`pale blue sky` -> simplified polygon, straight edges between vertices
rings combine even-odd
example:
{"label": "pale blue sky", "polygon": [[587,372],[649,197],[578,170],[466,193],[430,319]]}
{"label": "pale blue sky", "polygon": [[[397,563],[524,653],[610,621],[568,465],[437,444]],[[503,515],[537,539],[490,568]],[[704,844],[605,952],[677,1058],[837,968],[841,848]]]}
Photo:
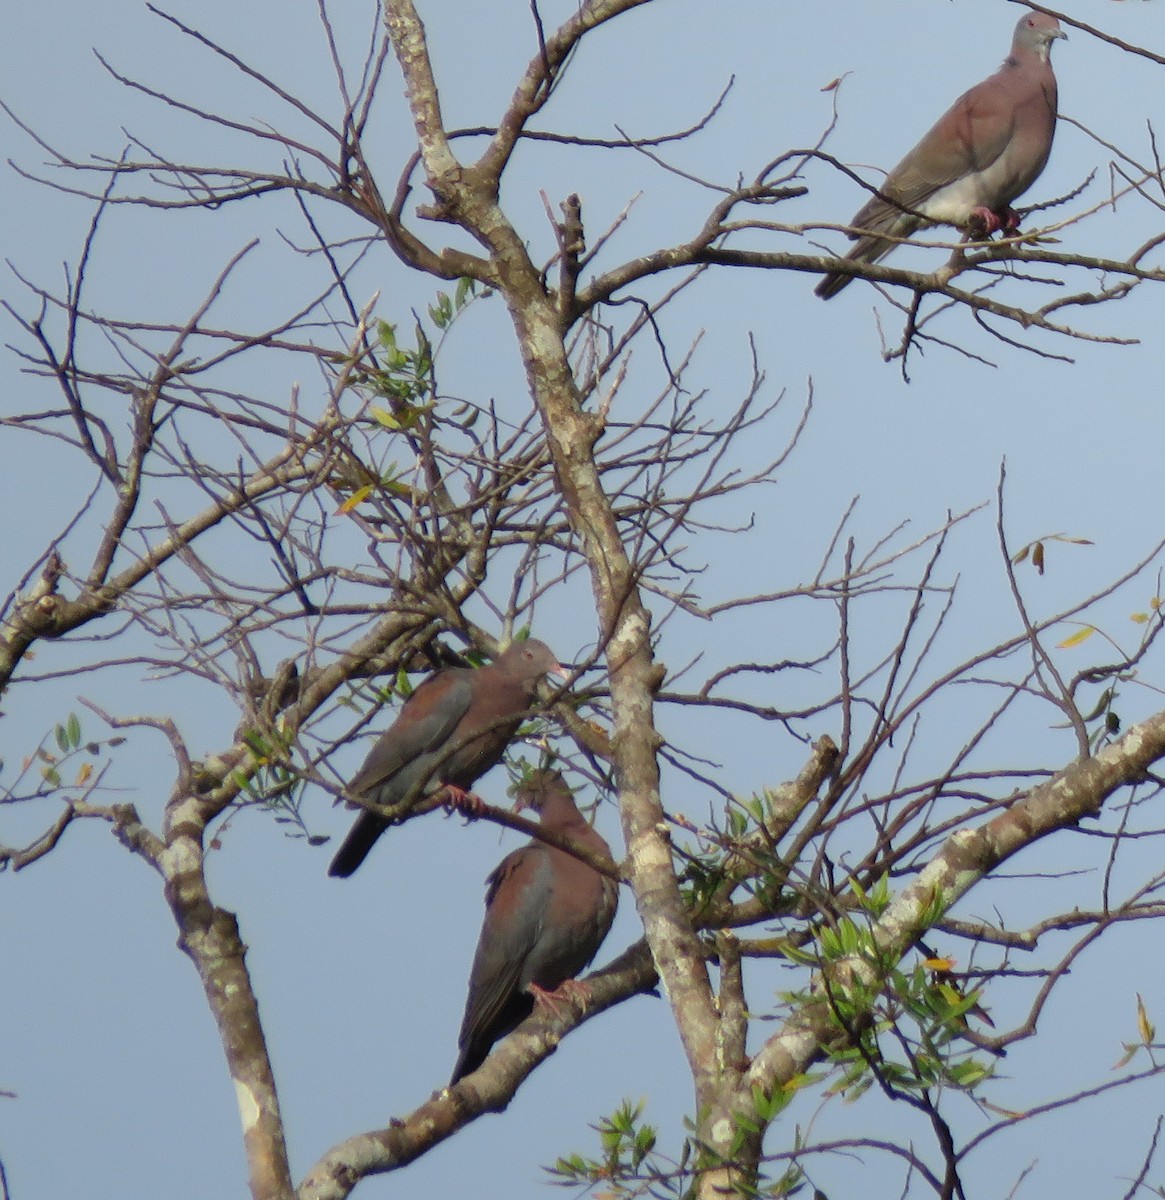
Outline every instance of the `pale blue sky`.
{"label": "pale blue sky", "polygon": [[[754,332],[770,395],[788,389],[780,436],[795,424],[811,380],[816,414],[777,486],[755,496],[756,531],[701,543],[707,598],[804,581],[851,496],[862,497],[853,532],[867,543],[906,519],[917,534],[993,496],[1002,459],[1009,465],[1008,528],[1014,544],[1061,530],[1095,545],[1052,549],[1053,570],[1024,578],[1037,617],[1093,592],[1139,557],[1160,535],[1160,299],[1148,291],[1080,318],[1085,329],[1145,339],[1129,349],[1031,339],[1076,363],[1043,362],[988,338],[959,316],[944,331],[997,363],[990,367],[935,346],[911,361],[911,385],[880,359],[875,307],[894,338],[895,314],[862,283],[827,305],[813,298],[811,276],[715,271],[674,307],[670,330],[676,346],[705,331],[691,382],[734,404],[749,378],[747,332]],[[187,1200],[244,1195],[245,1173],[232,1090],[195,973],[179,951],[156,877],[97,825],[74,827],[50,859],[0,883],[0,1090],[0,1148],[14,1200],[66,1197]],[[452,1063],[486,874],[516,838],[435,818],[393,833],[352,881],[326,878],[329,851],[289,840],[261,813],[236,816],[210,870],[218,901],[239,914],[279,1082],[297,1179],[334,1141],[406,1113],[445,1082]],[[817,0],[807,4],[674,0],[639,10],[587,42],[542,123],[597,136],[658,133],[693,123],[734,74],[737,81],[718,123],[674,156],[687,170],[730,183],[790,147],[812,145],[829,119],[833,97],[819,89],[846,72],[831,153],[854,164],[892,166],[960,91],[996,69],[1020,9],[995,0]],[[94,45],[126,73],[234,116],[282,120],[271,101],[198,53],[139,3],[60,1],[12,8],[0,50],[0,95],[48,140],[75,154],[117,155],[129,131],[192,161],[243,158],[192,122],[114,84],[91,56]],[[587,1123],[640,1095],[673,1150],[691,1087],[663,1001],[640,997],[583,1028],[529,1079],[506,1114],[484,1118],[405,1172],[361,1184],[359,1198],[463,1195],[489,1200],[540,1195],[540,1166],[571,1150],[595,1150]],[[296,228],[288,207],[251,203],[179,220],[127,210],[112,217],[92,264],[92,304],[140,319],[185,317],[230,254],[255,235],[263,242],[224,302],[224,314],[258,325],[304,283],[275,230]],[[1165,1014],[1159,967],[1129,931],[1089,957],[1042,1027],[1051,1046],[1022,1046],[1009,1055],[999,1101],[1024,1108],[1075,1084],[1102,1081],[1132,1031],[1131,994],[1139,990]],[[541,200],[579,191],[592,237],[642,192],[606,264],[694,231],[710,199],[632,154],[525,148],[504,196],[534,246],[550,246]],[[422,2],[450,123],[492,124],[535,45],[526,0]],[[1028,1162],[1039,1161],[1021,1196],[1116,1195],[1136,1156],[1094,1159],[1085,1144],[1099,1121],[1121,1120],[1132,1145],[1144,1145],[1160,1101],[1132,1094],[1015,1135],[970,1168],[976,1195],[1002,1195]],[[313,103],[334,107],[332,78],[313,3],[242,0],[213,10],[189,0],[172,8]],[[2,757],[11,763],[82,695],[126,714],[175,707],[196,750],[227,745],[238,715],[126,668],[110,681],[88,677],[6,697]],[[1161,73],[1077,32],[1053,48],[1063,112],[1147,159],[1146,122],[1161,118]],[[7,590],[88,487],[54,446],[27,437],[6,454],[5,511],[27,515],[6,532],[0,560]],[[1,254],[32,279],[51,284],[80,248],[90,206],[4,174],[0,175]],[[953,663],[1015,629],[988,512],[958,534],[950,563],[970,589],[942,658]],[[801,747],[776,730],[663,716],[688,749],[722,761],[725,786],[745,791],[784,780],[801,766]],[[450,394],[500,395],[522,386],[503,310],[484,302],[458,327],[441,370]],[[673,668],[705,649],[711,663],[739,657],[736,639],[768,640],[764,654],[799,656],[797,613],[781,627],[673,621],[660,652]],[[1063,195],[1099,167],[1091,202],[1105,195],[1107,153],[1067,125],[1030,200]],[[846,222],[863,198],[854,185],[820,165],[808,171],[811,195],[776,213],[780,220]],[[1067,230],[1063,244],[1092,254],[1125,254],[1155,227],[1152,212],[1127,210]],[[1131,42],[1163,48],[1160,5],[1078,0],[1071,11]],[[385,319],[404,319],[434,291],[383,255],[358,277]],[[139,738],[140,750],[113,778],[155,822],[171,780],[163,745]],[[382,87],[379,163],[387,187],[410,146],[398,75],[392,65]],[[592,626],[548,602],[535,630],[568,659],[594,640]],[[10,354],[0,359],[5,410],[37,409],[56,401],[50,384],[24,377]],[[1052,763],[1071,755],[1071,743],[1043,725],[998,753]],[[1148,603],[1149,582],[1102,607],[1108,629],[1132,643],[1127,613]],[[339,835],[350,820],[319,795],[307,805],[313,827]],[[0,155],[35,167],[41,152],[3,122]],[[637,937],[627,897],[600,964]],[[704,817],[709,799],[675,780],[668,807]],[[0,841],[29,837],[40,816],[3,811]],[[852,1166],[840,1161],[819,1170],[831,1197],[852,1191]],[[817,1129],[864,1131],[862,1111],[827,1109]],[[1129,690],[1125,723],[1161,704],[1154,692]],[[650,394],[647,344],[640,347],[642,390],[623,395],[629,413]],[[775,443],[741,447],[743,469],[773,457]],[[68,648],[45,647],[36,669],[67,666]],[[274,371],[263,383],[276,400],[297,380]],[[354,48],[372,12],[357,4],[360,19],[341,32]],[[607,806],[598,826],[617,845],[618,819]],[[483,780],[482,793],[501,801],[502,772]],[[779,979],[768,978],[751,999],[762,1010]],[[809,1107],[770,1135],[774,1150]],[[365,747],[349,746],[345,763],[354,770]],[[3,294],[28,307],[9,275]],[[570,4],[544,5],[547,22]]]}

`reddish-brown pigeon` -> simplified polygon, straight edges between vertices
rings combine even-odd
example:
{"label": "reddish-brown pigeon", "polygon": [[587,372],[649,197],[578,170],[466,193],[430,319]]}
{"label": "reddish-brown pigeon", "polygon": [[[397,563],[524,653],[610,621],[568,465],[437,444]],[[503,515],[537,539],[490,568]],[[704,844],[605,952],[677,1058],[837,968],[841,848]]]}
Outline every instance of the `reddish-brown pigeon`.
{"label": "reddish-brown pigeon", "polygon": [[[405,702],[394,724],[378,739],[347,791],[389,807],[406,799],[418,787],[428,793],[444,786],[460,794],[500,761],[533,699],[538,682],[545,674],[567,675],[545,643],[534,639],[513,643],[490,664],[479,669],[445,668],[428,677]],[[363,810],[328,868],[331,876],[348,877],[359,867],[389,822],[375,813]]]}
{"label": "reddish-brown pigeon", "polygon": [[[459,1037],[460,1052],[449,1086],[477,1069],[485,1060],[493,1044],[517,1027],[532,1012],[536,997],[553,1007],[553,992],[569,982],[591,961],[611,927],[617,904],[618,884],[568,853],[536,839],[507,856],[488,878],[485,919],[471,970],[466,1009]],[[529,807],[539,812],[541,827],[568,835],[579,848],[610,856],[607,842],[583,819],[561,774],[551,769],[532,772],[519,789],[516,808]]]}
{"label": "reddish-brown pigeon", "polygon": [[[890,172],[880,189],[851,220],[852,227],[870,232],[853,236],[857,243],[845,257],[855,262],[876,262],[896,247],[882,235],[903,239],[929,224],[945,224],[974,231],[980,236],[1002,229],[1011,234],[1018,229],[1018,218],[1010,203],[1029,188],[1044,169],[1052,147],[1057,115],[1057,85],[1049,59],[1052,40],[1066,37],[1056,18],[1031,11],[1019,19],[1010,53],[998,72],[963,94],[911,152]],[[840,292],[855,276],[839,272],[826,273],[814,291],[825,300]]]}

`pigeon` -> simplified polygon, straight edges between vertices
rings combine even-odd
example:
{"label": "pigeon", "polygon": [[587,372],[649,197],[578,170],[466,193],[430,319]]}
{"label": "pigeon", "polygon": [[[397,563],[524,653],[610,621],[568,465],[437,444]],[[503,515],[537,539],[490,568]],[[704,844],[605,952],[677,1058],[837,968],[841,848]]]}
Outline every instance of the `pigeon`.
{"label": "pigeon", "polygon": [[[539,680],[547,674],[569,677],[545,643],[532,639],[511,644],[495,661],[479,669],[445,668],[428,677],[405,702],[395,722],[379,739],[348,786],[349,793],[388,807],[401,802],[419,787],[427,793],[445,786],[456,800],[463,800],[468,787],[500,761],[531,703]],[[329,867],[330,876],[348,877],[358,868],[390,821],[371,811],[362,811]]]}
{"label": "pigeon", "polygon": [[[1008,235],[1017,232],[1020,218],[1009,206],[1033,184],[1045,167],[1053,142],[1057,113],[1057,87],[1049,56],[1052,41],[1066,36],[1055,17],[1031,11],[1019,19],[1010,53],[998,72],[963,94],[919,143],[888,175],[878,195],[872,196],[851,221],[853,228],[865,230],[845,257],[854,262],[876,262],[896,247],[881,234],[902,239],[931,224],[948,224],[983,237],[1002,228]],[[815,293],[826,300],[840,292],[855,276],[831,271],[816,285]]]}
{"label": "pigeon", "polygon": [[[551,1008],[571,991],[586,991],[574,978],[593,958],[610,929],[617,907],[618,887],[614,881],[567,852],[535,839],[507,856],[487,879],[486,913],[469,980],[467,1004],[459,1036],[459,1054],[450,1087],[483,1064],[494,1043],[515,1029],[533,1010],[536,1000]],[[519,787],[516,808],[529,807],[539,812],[541,827],[568,835],[579,848],[610,856],[607,842],[586,822],[561,774],[554,769],[534,771]]]}

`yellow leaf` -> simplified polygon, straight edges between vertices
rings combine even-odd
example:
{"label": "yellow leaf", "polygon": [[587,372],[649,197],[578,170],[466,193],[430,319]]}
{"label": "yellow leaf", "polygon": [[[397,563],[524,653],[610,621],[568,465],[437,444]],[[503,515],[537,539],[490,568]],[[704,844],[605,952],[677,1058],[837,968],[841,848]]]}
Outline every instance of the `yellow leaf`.
{"label": "yellow leaf", "polygon": [[382,427],[391,431],[406,431],[415,428],[422,417],[434,410],[434,404],[413,404],[401,403],[396,412],[390,412],[380,407],[372,406],[369,411],[373,417]]}
{"label": "yellow leaf", "polygon": [[337,510],[337,515],[343,515],[351,512],[370,495],[373,489],[371,485],[365,485],[354,492],[341,504]]}
{"label": "yellow leaf", "polygon": [[1162,602],[1161,597],[1155,597],[1150,600],[1150,607],[1155,611],[1160,609]]}
{"label": "yellow leaf", "polygon": [[77,785],[83,785],[92,776],[92,763],[84,762],[78,771],[75,781]]}
{"label": "yellow leaf", "polygon": [[1033,565],[1041,576],[1044,573],[1045,565],[1045,553],[1043,541],[1036,542],[1033,548],[1032,559]]}
{"label": "yellow leaf", "polygon": [[984,1108],[1001,1116],[1006,1119],[1015,1120],[1023,1119],[1029,1114],[1024,1110],[1015,1110],[1001,1107],[985,1100],[983,1103]]}
{"label": "yellow leaf", "polygon": [[1081,644],[1095,633],[1096,629],[1091,626],[1083,626],[1073,634],[1058,644],[1057,648],[1062,649],[1066,649],[1075,647]]}
{"label": "yellow leaf", "polygon": [[1143,1043],[1147,1046],[1154,1042],[1156,1034],[1155,1027],[1149,1018],[1141,995],[1137,993],[1137,1013],[1138,1031]]}
{"label": "yellow leaf", "polygon": [[1147,613],[1137,612],[1130,615],[1130,620],[1136,623],[1147,623],[1150,618]]}
{"label": "yellow leaf", "polygon": [[400,430],[402,427],[400,422],[395,415],[382,408],[375,406],[371,406],[369,411],[373,418],[383,427],[390,430]]}

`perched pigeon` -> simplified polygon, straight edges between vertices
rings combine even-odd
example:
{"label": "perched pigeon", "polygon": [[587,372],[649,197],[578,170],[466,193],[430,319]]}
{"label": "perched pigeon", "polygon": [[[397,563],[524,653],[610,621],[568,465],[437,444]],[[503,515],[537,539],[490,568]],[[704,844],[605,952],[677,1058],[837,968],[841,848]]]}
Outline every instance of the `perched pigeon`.
{"label": "perched pigeon", "polygon": [[[348,787],[348,792],[386,806],[401,802],[423,781],[426,793],[444,786],[459,794],[500,761],[532,701],[539,679],[548,673],[568,677],[546,644],[534,639],[512,644],[494,662],[479,669],[445,668],[426,679],[406,701],[393,725],[383,734]],[[347,877],[357,869],[389,822],[370,811],[362,811],[328,869],[331,876]]]}
{"label": "perched pigeon", "polygon": [[[616,912],[618,888],[616,882],[564,851],[534,839],[506,857],[488,878],[485,919],[471,970],[466,1009],[459,1037],[460,1052],[450,1086],[482,1065],[494,1043],[517,1027],[532,1012],[536,998],[553,1007],[555,991],[572,980],[593,958],[609,930]],[[553,770],[534,771],[519,790],[517,808],[528,807],[539,811],[541,827],[568,835],[580,848],[609,855],[608,843],[585,821],[560,773]]]}
{"label": "perched pigeon", "polygon": [[[973,228],[980,236],[1002,229],[1012,234],[1018,229],[1018,216],[1009,205],[1035,182],[1047,162],[1054,136],[1057,111],[1057,85],[1049,60],[1051,41],[1065,37],[1056,18],[1031,11],[1019,19],[1010,53],[999,71],[963,94],[914,149],[889,173],[877,196],[872,196],[851,221],[852,227],[868,231],[845,256],[855,262],[876,262],[896,247],[878,234],[904,238],[931,224],[949,224],[961,229]],[[814,291],[825,300],[839,293],[854,276],[833,271],[825,275]]]}

